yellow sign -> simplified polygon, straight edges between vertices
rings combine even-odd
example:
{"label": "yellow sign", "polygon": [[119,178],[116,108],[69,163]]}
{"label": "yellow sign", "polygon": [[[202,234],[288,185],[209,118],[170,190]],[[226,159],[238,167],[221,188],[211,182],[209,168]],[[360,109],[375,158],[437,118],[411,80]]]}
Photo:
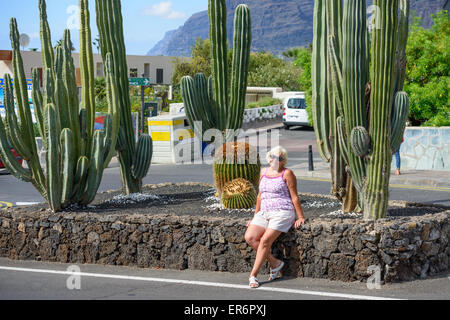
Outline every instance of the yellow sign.
{"label": "yellow sign", "polygon": [[160,120],[149,120],[148,123],[149,126],[172,126],[181,125],[184,123],[183,120],[176,120],[172,121],[170,120],[166,121]]}
{"label": "yellow sign", "polygon": [[170,141],[170,132],[152,132],[152,140],[155,141]]}
{"label": "yellow sign", "polygon": [[183,140],[185,138],[193,138],[195,136],[193,131],[190,129],[186,129],[184,130],[177,130],[177,140]]}

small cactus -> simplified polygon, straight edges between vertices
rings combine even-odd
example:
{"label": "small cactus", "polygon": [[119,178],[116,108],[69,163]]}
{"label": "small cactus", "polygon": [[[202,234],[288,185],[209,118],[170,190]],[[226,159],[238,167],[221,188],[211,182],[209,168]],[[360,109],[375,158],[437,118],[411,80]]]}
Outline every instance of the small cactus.
{"label": "small cactus", "polygon": [[403,134],[406,126],[406,121],[408,117],[409,111],[409,99],[408,95],[404,92],[398,92],[395,97],[395,99],[391,116],[391,149],[392,153],[396,153],[400,147],[403,138]]}
{"label": "small cactus", "polygon": [[252,183],[245,179],[238,178],[229,182],[224,186],[221,198],[222,203],[226,208],[231,209],[248,209],[253,207],[256,203],[257,198],[257,194],[254,187]]}
{"label": "small cactus", "polygon": [[354,128],[351,133],[350,140],[350,142],[352,149],[356,156],[363,157],[364,157],[369,153],[370,143],[370,137],[367,131],[364,127],[359,126],[359,127]]}

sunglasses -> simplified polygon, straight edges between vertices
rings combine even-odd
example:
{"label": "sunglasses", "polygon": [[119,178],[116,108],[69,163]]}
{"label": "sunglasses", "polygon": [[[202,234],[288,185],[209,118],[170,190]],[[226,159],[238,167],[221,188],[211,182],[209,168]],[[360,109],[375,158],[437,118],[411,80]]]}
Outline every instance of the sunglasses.
{"label": "sunglasses", "polygon": [[269,157],[270,157],[270,159],[274,160],[276,159],[281,162],[282,161],[284,160],[284,157],[280,156],[276,156],[271,154]]}

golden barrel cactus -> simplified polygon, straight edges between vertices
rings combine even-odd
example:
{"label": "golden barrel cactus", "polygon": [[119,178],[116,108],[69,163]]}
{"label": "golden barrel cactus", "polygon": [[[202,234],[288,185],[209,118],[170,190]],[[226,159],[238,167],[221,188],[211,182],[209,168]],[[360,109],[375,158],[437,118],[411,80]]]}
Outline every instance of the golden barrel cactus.
{"label": "golden barrel cactus", "polygon": [[257,198],[257,194],[255,189],[252,183],[245,179],[241,178],[237,178],[225,184],[225,185],[222,191],[221,201],[224,206],[229,209],[249,209],[253,207],[256,203]]}
{"label": "golden barrel cactus", "polygon": [[238,178],[242,178],[252,183],[257,193],[258,191],[259,179],[260,175],[261,165],[260,159],[258,154],[256,148],[245,142],[229,142],[224,144],[216,150],[213,164],[214,178],[217,194],[220,198],[222,190],[226,183]]}

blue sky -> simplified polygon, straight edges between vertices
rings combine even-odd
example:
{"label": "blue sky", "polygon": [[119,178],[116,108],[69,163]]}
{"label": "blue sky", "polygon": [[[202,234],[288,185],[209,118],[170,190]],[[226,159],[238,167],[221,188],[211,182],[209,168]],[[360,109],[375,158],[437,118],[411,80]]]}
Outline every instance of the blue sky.
{"label": "blue sky", "polygon": [[[209,0],[122,0],[122,12],[124,20],[124,30],[127,54],[136,55],[145,55],[164,36],[165,32],[175,29],[182,25],[192,14],[200,11],[207,10]],[[37,48],[40,52],[39,25],[39,17],[38,0],[0,0],[0,50],[10,50],[11,46],[9,36],[9,22],[11,17],[16,17],[20,33],[26,33],[32,39],[28,48]],[[47,11],[52,37],[52,43],[55,44],[62,37],[64,29],[70,27],[72,39],[77,52],[79,48],[78,28],[71,29],[76,25],[76,19],[77,15],[74,10],[78,5],[78,0],[47,0]],[[91,26],[93,40],[98,34],[95,17],[95,0],[90,0]],[[94,53],[97,53],[97,48],[93,47]]]}

